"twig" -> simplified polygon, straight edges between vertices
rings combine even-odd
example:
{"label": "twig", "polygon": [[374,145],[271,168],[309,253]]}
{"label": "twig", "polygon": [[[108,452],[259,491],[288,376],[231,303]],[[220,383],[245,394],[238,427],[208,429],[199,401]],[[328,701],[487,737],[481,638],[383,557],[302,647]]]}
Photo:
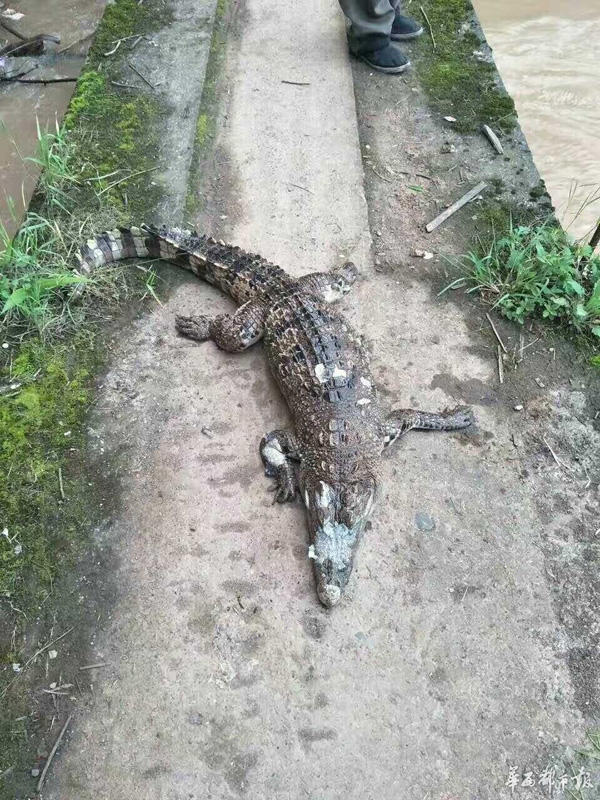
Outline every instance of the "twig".
{"label": "twig", "polygon": [[97,664],[92,664],[79,667],[80,671],[84,671],[99,668],[103,668],[108,666],[108,664],[106,663],[95,663]]}
{"label": "twig", "polygon": [[371,163],[370,165],[369,165],[374,173],[382,180],[386,182],[393,183],[393,181],[379,173]]}
{"label": "twig", "polygon": [[64,47],[57,50],[56,53],[58,55],[63,53],[67,51],[76,45],[84,42],[94,34],[89,34],[74,41]]}
{"label": "twig", "polygon": [[435,51],[437,47],[432,27],[430,21],[426,12],[422,6],[419,7],[427,23],[432,41],[433,48]]}
{"label": "twig", "polygon": [[306,187],[293,183],[290,182],[288,185],[302,190],[307,192],[308,193],[313,194],[315,193]]}
{"label": "twig", "polygon": [[486,313],[486,317],[494,333],[496,338],[504,353],[507,354],[507,350],[494,324],[489,314],[490,313]]}
{"label": "twig", "polygon": [[554,451],[550,445],[544,437],[542,437],[542,440],[548,449],[553,458],[557,465],[569,472],[572,472],[572,469],[565,464],[559,459]]}
{"label": "twig", "polygon": [[122,83],[115,81],[110,81],[111,85],[113,85],[121,88],[125,88],[132,89],[138,91],[140,90],[139,87],[130,84]]}
{"label": "twig", "polygon": [[58,469],[58,477],[60,494],[63,501],[65,500],[64,485],[63,487],[62,471],[60,466]]}
{"label": "twig", "polygon": [[290,85],[301,86],[307,86],[311,85],[310,82],[302,82],[287,80],[281,80],[281,83]]}
{"label": "twig", "polygon": [[433,220],[425,226],[428,233],[430,233],[438,227],[457,211],[480,194],[487,185],[485,182],[481,182],[464,195]]}
{"label": "twig", "polygon": [[38,793],[40,792],[44,784],[47,773],[53,759],[57,751],[61,741],[74,715],[69,715],[59,734],[51,751],[45,765],[40,777],[36,788]]}
{"label": "twig", "polygon": [[154,171],[158,169],[158,167],[154,167],[148,169],[140,170],[122,178],[106,187],[99,192],[98,193],[98,197],[104,193],[115,187],[120,184],[130,179],[139,175]]}
{"label": "twig", "polygon": [[17,680],[19,676],[23,675],[32,662],[40,655],[54,644],[62,639],[73,631],[73,626],[40,649],[26,662],[24,666],[14,679],[5,687],[0,695],[0,698],[4,697],[13,683]]}
{"label": "twig", "polygon": [[5,19],[0,18],[0,26],[4,27],[8,31],[17,38],[22,41],[26,41],[28,37],[23,35],[11,25],[4,20]]}
{"label": "twig", "polygon": [[18,77],[12,78],[1,77],[0,81],[5,82],[17,82],[23,84],[43,84],[75,82],[79,79],[73,77],[62,77],[47,79],[22,79]]}
{"label": "twig", "polygon": [[482,129],[485,134],[498,154],[503,154],[504,152],[503,147],[499,139],[492,129],[487,125],[484,124]]}
{"label": "twig", "polygon": [[116,53],[120,46],[123,40],[119,39],[118,41],[117,39],[115,46],[110,50],[102,54],[105,58],[106,57]]}
{"label": "twig", "polygon": [[127,63],[130,68],[151,88],[154,90],[156,89],[156,86],[151,83],[141,72],[128,61]]}
{"label": "twig", "polygon": [[502,350],[499,344],[497,347],[497,357],[498,369],[499,383],[502,384],[504,383],[504,368],[502,354]]}

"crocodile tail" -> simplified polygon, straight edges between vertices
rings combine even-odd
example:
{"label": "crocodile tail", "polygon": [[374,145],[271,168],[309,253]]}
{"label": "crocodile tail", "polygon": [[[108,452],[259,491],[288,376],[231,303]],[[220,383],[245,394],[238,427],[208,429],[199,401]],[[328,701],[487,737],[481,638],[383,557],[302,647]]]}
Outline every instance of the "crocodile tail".
{"label": "crocodile tail", "polygon": [[88,276],[96,269],[109,263],[129,258],[153,258],[165,260],[191,271],[204,281],[217,286],[240,302],[249,299],[248,292],[252,293],[261,286],[286,275],[281,269],[257,255],[247,253],[241,249],[193,232],[176,228],[156,227],[143,224],[140,228],[134,227],[105,232],[88,240],[80,249],[78,256],[80,274]]}

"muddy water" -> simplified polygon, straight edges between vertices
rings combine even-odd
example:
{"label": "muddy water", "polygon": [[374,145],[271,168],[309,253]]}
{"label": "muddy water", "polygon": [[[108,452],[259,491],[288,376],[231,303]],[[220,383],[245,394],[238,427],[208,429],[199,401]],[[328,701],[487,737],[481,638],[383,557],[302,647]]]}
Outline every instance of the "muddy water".
{"label": "muddy water", "polygon": [[[473,0],[505,84],[516,103],[521,123],[533,153],[536,164],[546,182],[563,223],[577,236],[585,236],[600,218],[600,201],[588,206],[577,217],[577,211],[588,195],[600,186],[600,62],[598,58],[598,44],[600,40],[600,0]],[[573,193],[573,182],[579,184]]]}
{"label": "muddy water", "polygon": [[[14,83],[0,83],[0,220],[11,233],[16,229],[37,180],[37,170],[23,159],[35,154],[37,143],[37,120],[42,128],[53,128],[56,118],[60,120],[65,111],[74,88],[75,83],[62,83],[43,85],[26,85]],[[42,32],[60,35],[61,41],[58,49],[74,44],[60,56],[52,73],[67,77],[76,77],[79,73],[93,33],[105,4],[105,0],[8,0],[5,5],[25,15],[18,21],[7,20],[24,35],[29,36]],[[0,45],[17,40],[0,27]],[[29,74],[28,78],[37,77],[40,71]]]}

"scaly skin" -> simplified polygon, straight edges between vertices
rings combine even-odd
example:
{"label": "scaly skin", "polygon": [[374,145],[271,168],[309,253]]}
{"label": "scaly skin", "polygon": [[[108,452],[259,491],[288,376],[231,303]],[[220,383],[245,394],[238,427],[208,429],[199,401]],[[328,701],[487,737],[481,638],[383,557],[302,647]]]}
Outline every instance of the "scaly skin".
{"label": "scaly skin", "polygon": [[343,296],[358,277],[352,263],[328,273],[313,273],[295,280],[273,264],[225,243],[177,229],[142,227],[101,234],[81,248],[80,265],[84,274],[108,262],[129,257],[155,257],[176,263],[229,294],[239,306],[235,314],[216,317],[177,317],[176,324],[180,333],[198,341],[213,340],[223,351],[240,352],[263,338],[268,362],[290,409],[295,431],[273,431],[264,437],[259,448],[267,475],[275,479],[275,498],[279,503],[293,500],[299,490],[306,507],[310,540],[309,557],[313,560],[318,597],[327,608],[338,604],[351,573],[355,554],[377,494],[377,466],[382,452],[408,430],[454,430],[468,427],[474,421],[468,407],[435,414],[407,409],[387,412],[381,405],[361,339],[342,317],[331,312],[328,305]]}

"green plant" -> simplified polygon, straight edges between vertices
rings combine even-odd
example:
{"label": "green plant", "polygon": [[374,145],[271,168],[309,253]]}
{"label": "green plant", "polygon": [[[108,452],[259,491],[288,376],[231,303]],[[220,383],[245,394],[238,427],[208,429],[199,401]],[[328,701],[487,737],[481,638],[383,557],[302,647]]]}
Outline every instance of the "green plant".
{"label": "green plant", "polygon": [[578,332],[600,338],[600,256],[594,255],[591,247],[570,241],[563,229],[551,222],[536,226],[513,226],[512,222],[505,236],[495,236],[482,253],[471,252],[458,261],[458,266],[465,274],[443,290],[466,286],[468,293],[477,292],[508,318],[522,324],[527,317],[536,316],[566,324]]}
{"label": "green plant", "polygon": [[73,171],[73,149],[63,129],[56,123],[55,133],[42,132],[37,120],[38,150],[36,156],[26,157],[24,161],[32,163],[41,169],[41,173],[36,192],[43,197],[46,205],[50,207],[57,207],[66,214],[70,214],[66,190],[68,186],[77,183],[77,179]]}

